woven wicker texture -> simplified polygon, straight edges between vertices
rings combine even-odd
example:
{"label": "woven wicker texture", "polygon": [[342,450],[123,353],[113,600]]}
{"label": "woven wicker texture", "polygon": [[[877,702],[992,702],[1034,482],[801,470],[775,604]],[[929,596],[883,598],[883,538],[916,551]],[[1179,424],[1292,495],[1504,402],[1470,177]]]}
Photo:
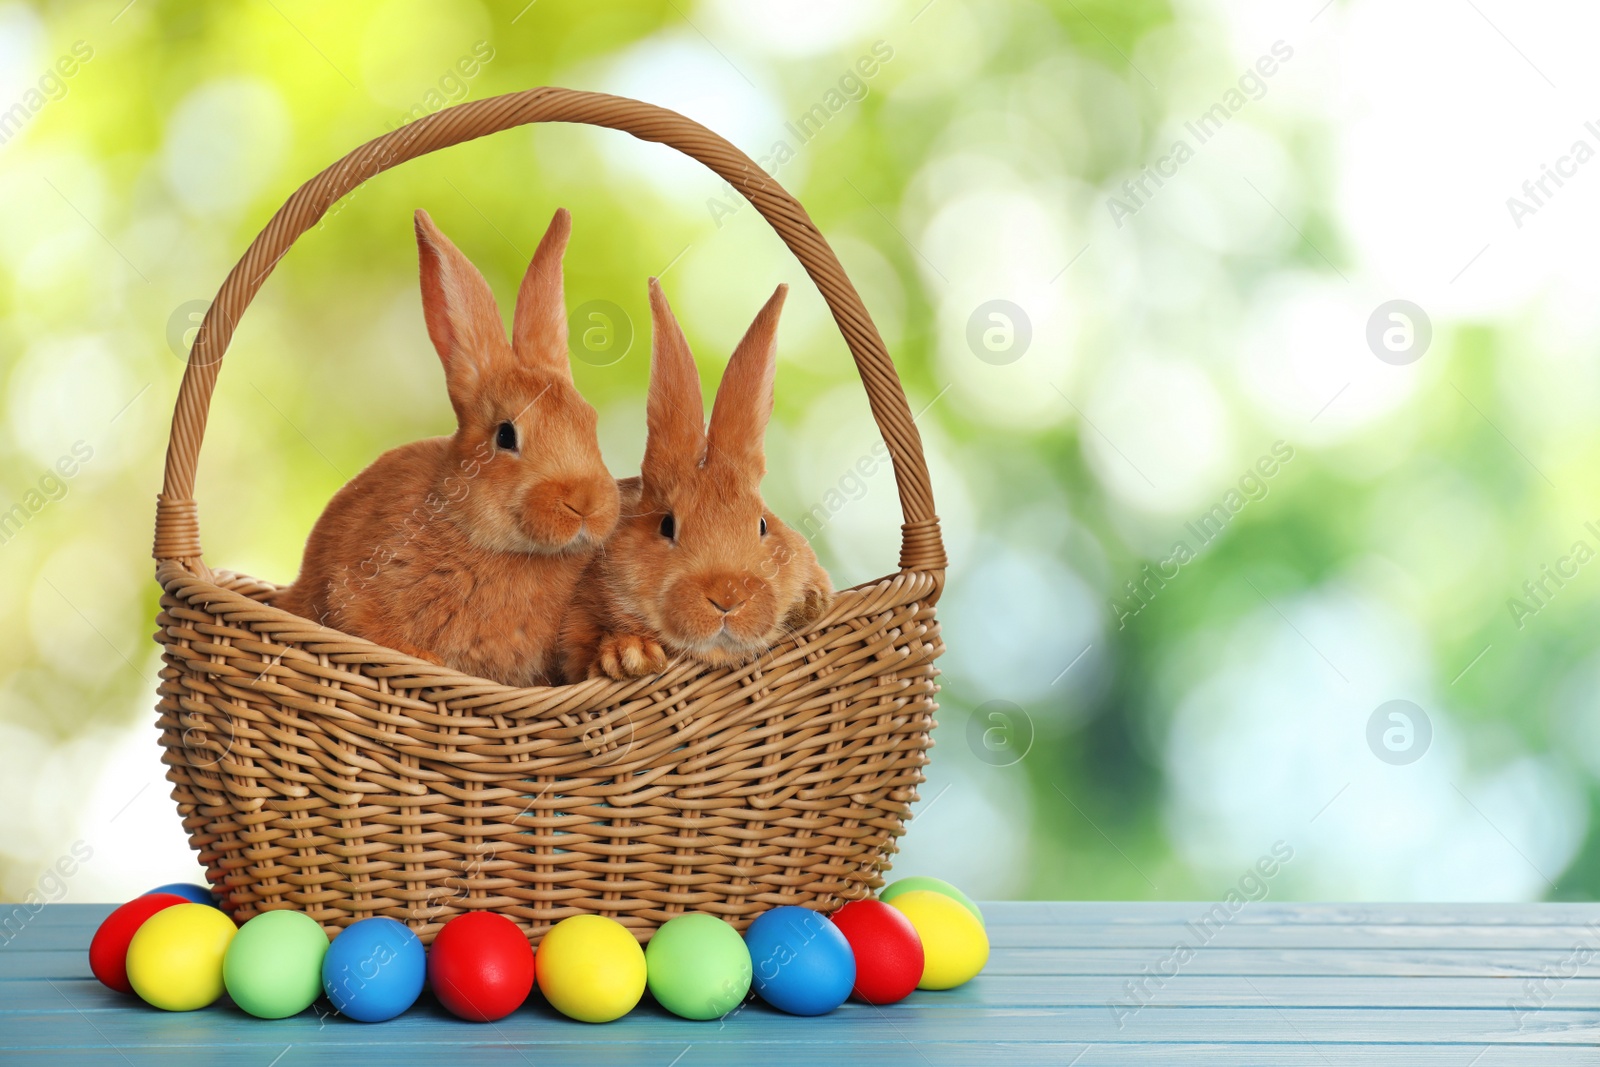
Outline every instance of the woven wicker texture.
{"label": "woven wicker texture", "polygon": [[[303,910],[331,929],[378,914],[408,922],[426,942],[447,919],[467,910],[494,909],[516,920],[535,942],[552,923],[581,912],[615,916],[644,940],[660,923],[689,910],[720,915],[740,927],[772,905],[800,904],[826,910],[879,886],[923,777],[935,708],[934,660],[942,650],[934,610],[946,563],[920,440],[892,361],[843,268],[800,205],[746,155],[695,122],[656,106],[599,94],[542,88],[450,107],[366,144],[306,183],[279,210],[229,274],[197,334],[176,405],[153,547],[163,594],[157,634],[164,656],[158,711],[169,781],[192,844],[239,920],[279,906]],[[841,592],[828,616],[744,668],[711,670],[680,662],[658,677],[531,689],[511,688],[423,662],[270,606],[277,586],[205,566],[193,489],[209,404],[224,353],[244,309],[295,239],[360,182],[407,159],[515,126],[540,121],[586,122],[664,143],[702,162],[742,191],[800,260],[828,303],[856,362],[893,463],[904,520],[899,573]]]}

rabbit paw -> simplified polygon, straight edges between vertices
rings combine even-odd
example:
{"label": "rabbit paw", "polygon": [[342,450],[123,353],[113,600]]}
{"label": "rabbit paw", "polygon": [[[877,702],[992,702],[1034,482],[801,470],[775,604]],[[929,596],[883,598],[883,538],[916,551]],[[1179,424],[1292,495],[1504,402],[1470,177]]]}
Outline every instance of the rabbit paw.
{"label": "rabbit paw", "polygon": [[833,595],[828,589],[812,586],[805,589],[802,600],[791,609],[785,621],[788,628],[795,632],[801,632],[806,630],[819,619],[824,616],[832,605]]}
{"label": "rabbit paw", "polygon": [[408,643],[397,641],[389,645],[393,650],[408,656],[439,666],[445,666],[443,659],[434,653]]}
{"label": "rabbit paw", "polygon": [[610,633],[601,637],[596,658],[589,671],[590,677],[607,677],[617,681],[665,671],[669,659],[659,642],[651,637],[628,633]]}

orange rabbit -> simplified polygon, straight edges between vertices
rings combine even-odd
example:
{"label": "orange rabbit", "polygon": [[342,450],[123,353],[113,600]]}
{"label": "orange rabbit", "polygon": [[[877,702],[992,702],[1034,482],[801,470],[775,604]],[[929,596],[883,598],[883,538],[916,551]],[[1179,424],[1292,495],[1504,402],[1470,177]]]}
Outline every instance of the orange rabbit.
{"label": "orange rabbit", "polygon": [[561,261],[570,233],[570,214],[557,211],[519,289],[510,344],[490,287],[480,273],[420,209],[416,214],[423,307],[428,332],[444,366],[447,388],[459,425],[454,435],[415,442],[385,453],[334,496],[309,536],[299,578],[275,599],[276,606],[410,655],[510,685],[530,687],[555,680],[560,620],[583,569],[617,523],[619,491],[602,460],[596,433],[597,414],[574,388],[568,355]]}
{"label": "orange rabbit", "polygon": [[699,376],[685,338],[655,278],[650,281],[653,337],[647,417],[648,437],[640,477],[621,481],[624,514],[602,552],[591,561],[561,629],[563,671],[569,682],[602,675],[618,679],[663,671],[670,655],[683,655],[711,666],[737,665],[755,659],[786,634],[820,619],[832,602],[831,582],[806,541],[767,510],[758,488],[765,471],[763,436],[773,407],[776,329],[787,288],[781,285],[760,312],[731,357],[717,394],[709,424],[705,424]]}

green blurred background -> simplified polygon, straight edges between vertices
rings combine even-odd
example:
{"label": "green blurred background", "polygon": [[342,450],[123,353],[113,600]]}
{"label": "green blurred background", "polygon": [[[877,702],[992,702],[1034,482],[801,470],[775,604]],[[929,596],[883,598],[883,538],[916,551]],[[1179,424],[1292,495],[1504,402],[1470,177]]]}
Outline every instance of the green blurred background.
{"label": "green blurred background", "polygon": [[[684,111],[770,164],[835,246],[890,345],[924,436],[950,555],[938,749],[896,871],[942,875],[981,897],[1218,898],[1274,846],[1294,852],[1266,890],[1275,898],[1588,899],[1600,888],[1595,549],[1600,274],[1589,242],[1600,207],[1574,142],[1591,143],[1587,8],[1497,3],[1426,12],[1372,3],[1079,0],[677,0],[665,3],[254,0],[240,3],[0,3],[0,347],[5,395],[0,508],[22,507],[0,550],[0,898],[117,899],[196,872],[160,775],[153,723],[156,597],[148,542],[172,402],[197,316],[251,238],[297,184],[360,143],[438,107],[546,83],[624,94]],[[423,206],[482,269],[506,305],[554,208],[574,212],[566,291],[579,320],[578,383],[601,410],[604,453],[619,474],[637,469],[649,340],[644,279],[660,274],[710,382],[766,294],[789,281],[767,499],[806,530],[841,586],[893,570],[899,518],[889,473],[858,474],[877,441],[851,363],[818,295],[757,214],[694,162],[609,131],[559,126],[518,130],[428,157],[368,182],[295,245],[243,319],[215,396],[197,492],[210,565],[285,582],[327,497],[385,448],[452,428],[442,378],[420,317],[410,212]],[[65,881],[48,873],[77,841],[93,852]]]}

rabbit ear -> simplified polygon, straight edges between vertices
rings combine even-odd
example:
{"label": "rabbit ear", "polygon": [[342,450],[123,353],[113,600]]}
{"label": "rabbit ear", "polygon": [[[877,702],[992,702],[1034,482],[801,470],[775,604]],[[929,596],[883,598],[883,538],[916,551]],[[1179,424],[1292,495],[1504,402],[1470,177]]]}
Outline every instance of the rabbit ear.
{"label": "rabbit ear", "polygon": [[689,346],[656,278],[650,278],[649,287],[653,331],[647,416],[648,436],[640,474],[648,484],[664,485],[700,463],[705,453],[704,410],[699,376]]}
{"label": "rabbit ear", "polygon": [[739,468],[753,470],[758,476],[765,472],[764,437],[773,406],[777,325],[788,287],[781,283],[759,312],[731,357],[718,389],[707,433],[708,455],[712,460],[731,463]]}
{"label": "rabbit ear", "polygon": [[424,210],[415,212],[415,226],[418,243],[423,310],[429,334],[444,366],[450,396],[459,413],[462,402],[474,394],[478,382],[491,364],[507,356],[507,344],[502,321],[490,287],[481,274],[457,247],[440,231]]}
{"label": "rabbit ear", "polygon": [[557,210],[531,261],[520,287],[513,319],[512,339],[513,351],[519,360],[562,374],[570,380],[571,368],[567,345],[568,333],[563,283],[562,261],[571,231],[571,215],[564,207]]}

